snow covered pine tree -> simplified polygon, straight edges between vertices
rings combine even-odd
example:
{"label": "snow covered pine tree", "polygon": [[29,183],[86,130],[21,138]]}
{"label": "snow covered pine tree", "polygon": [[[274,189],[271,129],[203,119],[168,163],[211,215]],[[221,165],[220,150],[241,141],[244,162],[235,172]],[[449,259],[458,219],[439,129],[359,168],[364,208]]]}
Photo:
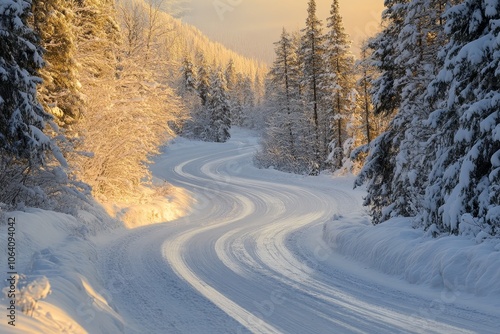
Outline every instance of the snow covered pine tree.
{"label": "snow covered pine tree", "polygon": [[80,92],[80,84],[78,77],[77,61],[75,60],[76,48],[76,29],[74,20],[75,16],[72,7],[73,3],[63,0],[33,0],[33,21],[34,27],[41,40],[41,46],[45,49],[44,58],[46,65],[40,72],[43,82],[38,91],[40,100],[45,110],[55,116],[62,126],[76,122],[81,115],[84,102]]}
{"label": "snow covered pine tree", "polygon": [[[385,1],[386,9],[383,13],[382,19],[385,24],[384,29],[376,36],[369,41],[369,46],[373,51],[371,58],[372,64],[379,72],[378,77],[372,82],[371,91],[375,114],[389,117],[398,110],[401,100],[399,87],[395,84],[404,71],[396,64],[397,50],[397,40],[406,14],[405,7],[400,0]],[[370,145],[370,152],[356,181],[356,187],[366,183],[368,193],[363,204],[370,207],[373,223],[377,224],[389,218],[395,205],[395,201],[388,196],[392,193],[391,185],[396,167],[395,156],[398,150],[394,138],[399,133],[391,124],[388,129],[373,141]]]}
{"label": "snow covered pine tree", "polygon": [[303,63],[303,83],[308,105],[312,112],[311,118],[313,125],[313,135],[311,139],[314,154],[313,165],[311,169],[311,174],[316,175],[323,169],[326,159],[327,144],[326,144],[324,132],[320,126],[320,119],[324,113],[323,105],[321,101],[324,95],[324,91],[320,81],[324,78],[325,68],[324,56],[325,52],[324,42],[325,38],[322,32],[322,24],[316,15],[317,8],[315,0],[309,0],[308,5],[308,15],[306,21],[306,27],[302,30],[303,36],[300,51]]}
{"label": "snow covered pine tree", "polygon": [[9,204],[15,204],[22,199],[17,196],[27,188],[26,180],[29,174],[41,168],[45,161],[45,153],[51,149],[51,141],[43,132],[45,122],[51,118],[43,109],[36,97],[37,85],[41,83],[41,79],[37,76],[37,72],[43,65],[42,54],[34,31],[26,24],[31,12],[31,1],[25,0],[0,0],[0,185],[0,201]]}
{"label": "snow covered pine tree", "polygon": [[356,104],[355,99],[357,94],[355,87],[356,82],[354,75],[354,57],[350,51],[350,43],[348,35],[345,32],[340,11],[338,0],[334,0],[331,6],[330,16],[327,20],[327,26],[329,30],[326,36],[326,60],[327,74],[324,80],[328,94],[326,96],[327,103],[330,107],[330,116],[328,120],[328,131],[326,135],[329,145],[328,160],[332,165],[333,170],[339,169],[344,161],[348,156],[350,152],[344,152],[343,146],[352,147],[353,141],[344,145],[349,136],[346,132],[345,120],[349,119],[353,115]]}
{"label": "snow covered pine tree", "polygon": [[436,135],[433,139],[439,147],[426,192],[427,200],[423,217],[423,223],[434,232],[461,233],[472,233],[477,236],[500,235],[500,36],[500,2],[496,0],[467,0],[447,10],[446,32],[449,36],[449,42],[440,53],[444,59],[444,65],[435,82],[430,88],[431,97],[444,100],[444,106],[430,115],[429,122],[435,129]]}
{"label": "snow covered pine tree", "polygon": [[297,73],[298,66],[297,59],[297,48],[293,45],[293,41],[289,33],[283,28],[280,40],[275,43],[276,58],[268,75],[266,102],[268,112],[266,129],[262,143],[262,149],[256,156],[256,161],[259,166],[266,168],[272,166],[280,170],[297,173],[306,172],[300,161],[303,161],[302,150],[297,150],[297,140],[303,126],[304,120],[299,120],[297,116],[300,112],[298,106],[298,100],[300,100],[299,83],[300,77]]}
{"label": "snow covered pine tree", "polygon": [[211,75],[208,96],[208,101],[207,106],[210,117],[210,135],[211,141],[218,142],[226,142],[230,137],[229,131],[231,127],[230,110],[225,78],[221,68],[218,68],[213,71]]}
{"label": "snow covered pine tree", "polygon": [[382,17],[386,22],[385,29],[370,42],[370,46],[374,51],[372,55],[373,64],[380,72],[379,77],[373,82],[372,93],[376,113],[388,116],[395,114],[386,131],[371,143],[370,153],[359,176],[356,184],[367,183],[368,195],[365,200],[365,205],[370,205],[374,224],[377,224],[395,216],[414,217],[421,211],[427,179],[432,161],[432,149],[426,144],[432,132],[425,124],[433,105],[425,98],[427,85],[433,80],[437,65],[436,57],[437,51],[443,40],[442,36],[443,32],[442,22],[439,18],[445,7],[443,0],[421,0],[403,1],[386,1],[387,9]]}

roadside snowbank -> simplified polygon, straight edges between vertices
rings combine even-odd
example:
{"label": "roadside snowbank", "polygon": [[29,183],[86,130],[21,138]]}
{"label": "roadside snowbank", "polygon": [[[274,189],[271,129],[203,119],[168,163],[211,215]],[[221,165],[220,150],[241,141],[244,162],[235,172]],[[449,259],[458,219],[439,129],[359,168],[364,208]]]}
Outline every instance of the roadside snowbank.
{"label": "roadside snowbank", "polygon": [[[89,208],[88,211],[79,211],[77,217],[55,212],[38,209],[28,209],[24,212],[0,212],[0,244],[7,245],[8,231],[16,232],[10,236],[15,238],[15,265],[10,269],[7,260],[7,246],[2,246],[0,261],[3,283],[1,287],[0,309],[4,310],[0,324],[0,333],[81,333],[120,332],[123,328],[122,321],[119,316],[108,303],[102,281],[94,267],[98,255],[90,238],[95,235],[118,228],[121,224],[108,218],[105,213],[97,208]],[[11,300],[15,300],[15,322],[9,325],[6,317]],[[10,271],[17,272],[13,289],[8,280]],[[9,218],[11,223],[15,218],[15,224],[8,224]]]}
{"label": "roadside snowbank", "polygon": [[500,240],[485,240],[479,244],[467,237],[447,236],[432,238],[423,231],[411,228],[411,219],[393,219],[377,226],[372,225],[368,217],[360,215],[352,217],[334,217],[331,221],[324,224],[323,235],[325,242],[336,251],[351,259],[358,261],[386,274],[395,275],[411,283],[427,285],[433,287],[473,294],[477,296],[500,297]]}
{"label": "roadside snowbank", "polygon": [[108,213],[113,217],[115,217],[124,223],[127,228],[132,228],[171,221],[186,215],[188,210],[191,206],[192,198],[185,190],[171,185],[167,185],[153,189],[145,187],[138,187],[138,191],[143,195],[139,201],[132,203],[120,202],[110,203],[102,202]]}
{"label": "roadside snowbank", "polygon": [[[1,315],[4,320],[0,322],[0,333],[119,333],[124,331],[124,321],[113,308],[112,294],[116,278],[112,277],[100,277],[96,265],[99,255],[94,241],[96,236],[112,237],[121,230],[161,222],[171,221],[185,214],[191,205],[189,194],[182,189],[171,186],[163,186],[164,192],[146,193],[140,204],[123,204],[117,212],[118,205],[106,208],[96,204],[74,203],[83,207],[74,216],[46,210],[28,208],[24,211],[4,212],[0,209],[0,245],[7,245],[9,234],[9,221],[16,220],[10,230],[16,233],[10,236],[15,238],[15,269],[9,270],[8,265],[7,246],[2,246],[0,257],[0,265],[3,283],[0,287],[0,309],[5,310]],[[15,300],[15,327],[9,324],[6,317],[11,300]],[[19,274],[13,279],[15,288],[12,288],[8,280],[11,270]],[[110,218],[108,212],[115,214],[120,220]]]}

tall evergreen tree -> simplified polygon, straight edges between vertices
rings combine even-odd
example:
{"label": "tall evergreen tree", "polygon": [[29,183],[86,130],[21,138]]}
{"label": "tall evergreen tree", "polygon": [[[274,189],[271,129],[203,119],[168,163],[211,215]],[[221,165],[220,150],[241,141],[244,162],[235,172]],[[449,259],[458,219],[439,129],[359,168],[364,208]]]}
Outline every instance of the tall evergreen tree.
{"label": "tall evergreen tree", "polygon": [[[373,65],[378,71],[378,76],[372,83],[372,98],[375,114],[390,117],[398,112],[401,104],[401,94],[402,86],[397,83],[404,76],[405,71],[396,60],[399,54],[398,46],[399,38],[407,12],[407,0],[385,0],[386,9],[382,16],[384,28],[381,32],[369,41],[369,47],[374,50],[370,57]],[[385,132],[372,141],[369,154],[361,171],[356,181],[357,186],[366,183],[368,194],[365,198],[364,204],[370,207],[374,225],[380,223],[399,213],[394,211],[394,206],[403,205],[404,199],[394,192],[393,183],[397,167],[396,157],[407,125],[407,121],[399,122],[392,121]]]}
{"label": "tall evergreen tree", "polygon": [[299,163],[304,161],[303,153],[308,150],[303,147],[297,147],[299,142],[299,134],[303,128],[309,126],[307,118],[299,117],[300,113],[299,97],[300,76],[298,72],[299,66],[297,57],[298,47],[289,33],[284,28],[280,40],[275,43],[276,58],[268,75],[267,92],[266,98],[268,114],[267,125],[262,145],[264,149],[257,155],[257,162],[263,167],[273,166],[278,169],[290,172],[300,173],[307,170],[307,164]]}
{"label": "tall evergreen tree", "polygon": [[314,131],[312,138],[313,142],[314,167],[312,173],[316,174],[322,169],[325,159],[325,153],[322,149],[322,135],[320,125],[320,119],[323,113],[321,101],[323,96],[321,81],[324,76],[325,71],[324,56],[325,52],[324,41],[324,36],[322,30],[322,24],[316,15],[317,8],[315,0],[309,0],[307,12],[306,26],[302,31],[302,40],[300,53],[303,66],[303,86],[307,91],[303,93],[307,98],[308,105],[311,109],[311,115]]}
{"label": "tall evergreen tree", "polygon": [[330,161],[335,169],[339,168],[343,160],[342,149],[344,142],[347,138],[345,120],[349,119],[353,113],[356,105],[355,100],[356,94],[355,89],[354,64],[354,58],[350,51],[350,43],[348,36],[345,32],[340,13],[338,0],[334,0],[331,6],[330,16],[327,20],[327,27],[330,29],[326,36],[326,63],[328,75],[324,82],[329,94],[325,97],[330,107],[329,130],[326,136],[330,149]]}
{"label": "tall evergreen tree", "polygon": [[362,111],[362,120],[364,136],[363,144],[369,145],[372,140],[377,129],[374,129],[373,114],[373,107],[371,102],[370,89],[374,74],[373,66],[369,60],[370,58],[370,50],[366,42],[361,47],[361,59],[356,63],[357,73],[359,75],[359,79],[357,83],[357,90],[360,97],[359,102],[360,108]]}
{"label": "tall evergreen tree", "polygon": [[206,106],[208,101],[208,96],[210,85],[210,76],[211,70],[203,54],[198,52],[197,56],[197,66],[198,70],[197,77],[197,89],[203,106]]}
{"label": "tall evergreen tree", "polygon": [[280,110],[279,111],[284,121],[284,129],[287,133],[288,141],[289,152],[286,152],[291,156],[295,156],[294,143],[292,112],[293,107],[292,104],[293,87],[294,85],[292,76],[292,68],[294,60],[294,52],[297,51],[293,49],[289,33],[288,35],[284,28],[280,40],[276,45],[276,59],[270,73],[271,75],[271,81],[273,84],[277,94],[281,99],[278,103]]}
{"label": "tall evergreen tree", "polygon": [[231,127],[230,108],[227,91],[227,87],[224,75],[221,68],[219,68],[212,72],[210,80],[210,87],[208,97],[207,109],[210,116],[210,136],[212,141],[217,142],[226,142],[230,137],[229,131]]}
{"label": "tall evergreen tree", "polygon": [[255,124],[250,123],[251,119],[250,117],[254,110],[256,103],[256,95],[259,95],[254,91],[254,86],[251,79],[247,76],[238,75],[238,86],[237,84],[238,94],[237,92],[239,103],[235,106],[241,108],[240,116],[238,125],[251,127],[255,127]]}
{"label": "tall evergreen tree", "polygon": [[45,151],[49,149],[50,141],[48,137],[43,134],[44,123],[51,118],[43,109],[41,105],[37,100],[37,84],[42,83],[37,73],[43,64],[41,48],[33,30],[28,26],[27,21],[31,13],[31,0],[10,0],[0,2],[0,111],[0,147],[3,163],[14,160],[20,163],[25,163],[27,168],[33,168],[43,163]]}
{"label": "tall evergreen tree", "polygon": [[38,73],[43,64],[42,55],[42,50],[39,44],[39,40],[27,23],[32,15],[31,1],[19,0],[0,1],[0,185],[0,202],[15,205],[21,203],[33,206],[55,209],[55,204],[49,196],[55,197],[68,195],[72,190],[65,186],[67,181],[66,175],[59,165],[67,166],[57,146],[44,132],[46,122],[52,120],[51,116],[44,111],[42,106],[37,99],[37,85],[41,83]]}
{"label": "tall evergreen tree", "polygon": [[189,93],[195,92],[197,88],[197,80],[194,65],[190,57],[186,54],[183,59],[183,61],[181,70],[182,76],[181,91],[181,95],[185,95]]}
{"label": "tall evergreen tree", "polygon": [[449,42],[440,53],[443,57],[444,64],[436,80],[430,88],[431,99],[444,101],[443,106],[432,113],[429,122],[436,134],[432,139],[436,144],[437,149],[434,163],[426,193],[428,199],[423,216],[423,223],[434,232],[463,233],[477,233],[481,230],[492,235],[498,235],[500,231],[500,63],[500,24],[500,5],[499,1],[481,0],[466,0],[449,9],[446,14],[446,32],[449,37]]}
{"label": "tall evergreen tree", "polygon": [[393,215],[414,216],[420,213],[426,185],[433,158],[432,154],[435,148],[429,145],[429,139],[433,132],[427,125],[426,121],[433,107],[426,98],[427,87],[435,76],[438,65],[438,59],[437,54],[444,41],[444,22],[441,18],[446,0],[413,0],[406,4],[406,14],[398,40],[397,56],[395,60],[398,67],[407,69],[403,75],[397,79],[397,89],[400,93],[400,101],[399,110],[392,123],[393,146],[397,146],[396,163],[391,187],[392,191],[391,199],[395,204],[393,211]]}
{"label": "tall evergreen tree", "polygon": [[390,115],[397,111],[400,103],[400,92],[397,82],[398,78],[402,76],[405,70],[396,63],[395,59],[398,55],[397,46],[397,40],[402,28],[407,9],[406,4],[409,0],[385,0],[384,4],[386,8],[382,14],[383,30],[369,41],[369,45],[373,52],[372,56],[375,67],[379,70],[380,74],[372,83],[372,96],[374,107],[374,113],[379,114]]}
{"label": "tall evergreen tree", "polygon": [[242,126],[245,124],[246,118],[248,115],[245,110],[244,99],[245,94],[244,89],[244,76],[240,73],[235,73],[234,78],[229,80],[234,80],[233,83],[232,88],[229,92],[230,98],[231,117],[231,121],[232,125],[237,126]]}
{"label": "tall evergreen tree", "polygon": [[236,85],[237,75],[233,59],[230,59],[225,69],[225,70],[224,74],[228,91],[230,91],[234,90]]}
{"label": "tall evergreen tree", "polygon": [[79,118],[82,112],[83,102],[80,91],[80,85],[75,57],[76,49],[76,41],[74,15],[71,2],[60,0],[33,0],[33,20],[35,31],[40,37],[42,46],[45,50],[44,59],[47,65],[39,72],[44,82],[39,88],[39,99],[46,110],[56,116],[61,124],[71,124]]}
{"label": "tall evergreen tree", "polygon": [[394,216],[414,216],[419,213],[423,200],[427,178],[431,153],[426,144],[431,133],[424,123],[432,107],[425,98],[427,85],[431,82],[436,68],[436,51],[442,41],[443,27],[439,19],[443,1],[435,0],[422,0],[400,1],[386,1],[387,10],[383,13],[387,27],[369,44],[374,50],[372,56],[373,62],[380,74],[372,84],[375,113],[386,115],[396,113],[386,132],[372,142],[370,153],[358,179],[357,184],[367,181],[368,185],[368,195],[365,200],[365,205],[370,205],[375,224]]}
{"label": "tall evergreen tree", "polygon": [[374,65],[371,57],[372,51],[368,45],[368,42],[364,42],[361,47],[360,59],[355,63],[355,72],[358,78],[356,84],[358,95],[357,105],[360,121],[362,135],[358,136],[358,146],[368,145],[387,128],[387,126],[391,120],[390,118],[379,114],[377,116],[374,112],[374,108],[371,99],[371,84],[378,74],[377,70]]}
{"label": "tall evergreen tree", "polygon": [[231,112],[231,120],[232,124],[238,125],[242,125],[242,110],[240,102],[238,96],[238,88],[237,75],[233,59],[230,60],[225,69],[224,74],[225,79],[227,88],[228,102],[230,106]]}

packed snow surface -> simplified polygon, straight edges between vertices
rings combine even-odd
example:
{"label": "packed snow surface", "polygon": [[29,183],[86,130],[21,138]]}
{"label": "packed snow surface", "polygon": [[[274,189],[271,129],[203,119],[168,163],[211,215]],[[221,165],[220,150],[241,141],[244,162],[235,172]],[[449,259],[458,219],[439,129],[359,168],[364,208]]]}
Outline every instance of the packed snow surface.
{"label": "packed snow surface", "polygon": [[[41,332],[36,319],[43,318],[46,327],[49,306],[52,318],[59,314],[59,324],[64,323],[76,332],[103,333],[460,333],[497,333],[500,326],[500,298],[498,272],[499,245],[494,240],[446,239],[443,248],[438,246],[439,241],[414,230],[407,221],[395,221],[385,227],[372,227],[362,205],[363,190],[352,190],[353,177],[308,177],[254,168],[251,159],[258,148],[257,139],[246,131],[237,130],[227,144],[204,143],[180,139],[168,146],[151,167],[155,176],[184,189],[194,198],[189,215],[171,222],[98,233],[92,237],[79,237],[78,232],[66,239],[59,228],[52,228],[50,246],[37,241],[36,234],[30,236],[34,244],[46,249],[35,257],[60,264],[57,269],[45,270],[36,259],[33,272],[47,278],[52,293],[46,296],[33,317],[23,316],[18,320],[25,323],[24,332]],[[441,276],[433,272],[435,258],[443,264]],[[456,285],[446,283],[446,275],[459,278]],[[60,285],[77,287],[72,292]],[[73,224],[75,230],[76,221],[62,217]],[[91,252],[83,250],[91,244]],[[19,221],[28,218],[19,214]],[[8,329],[2,322],[0,330]],[[34,214],[48,214],[36,210]]]}

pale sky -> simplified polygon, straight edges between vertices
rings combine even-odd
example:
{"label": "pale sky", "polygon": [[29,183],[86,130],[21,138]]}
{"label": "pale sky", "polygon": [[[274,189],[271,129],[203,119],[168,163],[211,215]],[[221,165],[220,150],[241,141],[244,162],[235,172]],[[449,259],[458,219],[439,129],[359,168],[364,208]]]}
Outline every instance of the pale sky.
{"label": "pale sky", "polygon": [[[244,55],[268,62],[273,59],[274,51],[273,42],[278,41],[283,26],[290,30],[302,29],[305,24],[307,4],[308,0],[189,0],[193,12],[182,20],[194,25],[214,40],[218,41]],[[375,33],[379,26],[381,12],[383,8],[383,0],[340,0],[340,7],[345,28],[353,41],[353,54],[358,55],[360,42]],[[332,0],[317,0],[318,14],[319,18],[323,20],[328,17]]]}

